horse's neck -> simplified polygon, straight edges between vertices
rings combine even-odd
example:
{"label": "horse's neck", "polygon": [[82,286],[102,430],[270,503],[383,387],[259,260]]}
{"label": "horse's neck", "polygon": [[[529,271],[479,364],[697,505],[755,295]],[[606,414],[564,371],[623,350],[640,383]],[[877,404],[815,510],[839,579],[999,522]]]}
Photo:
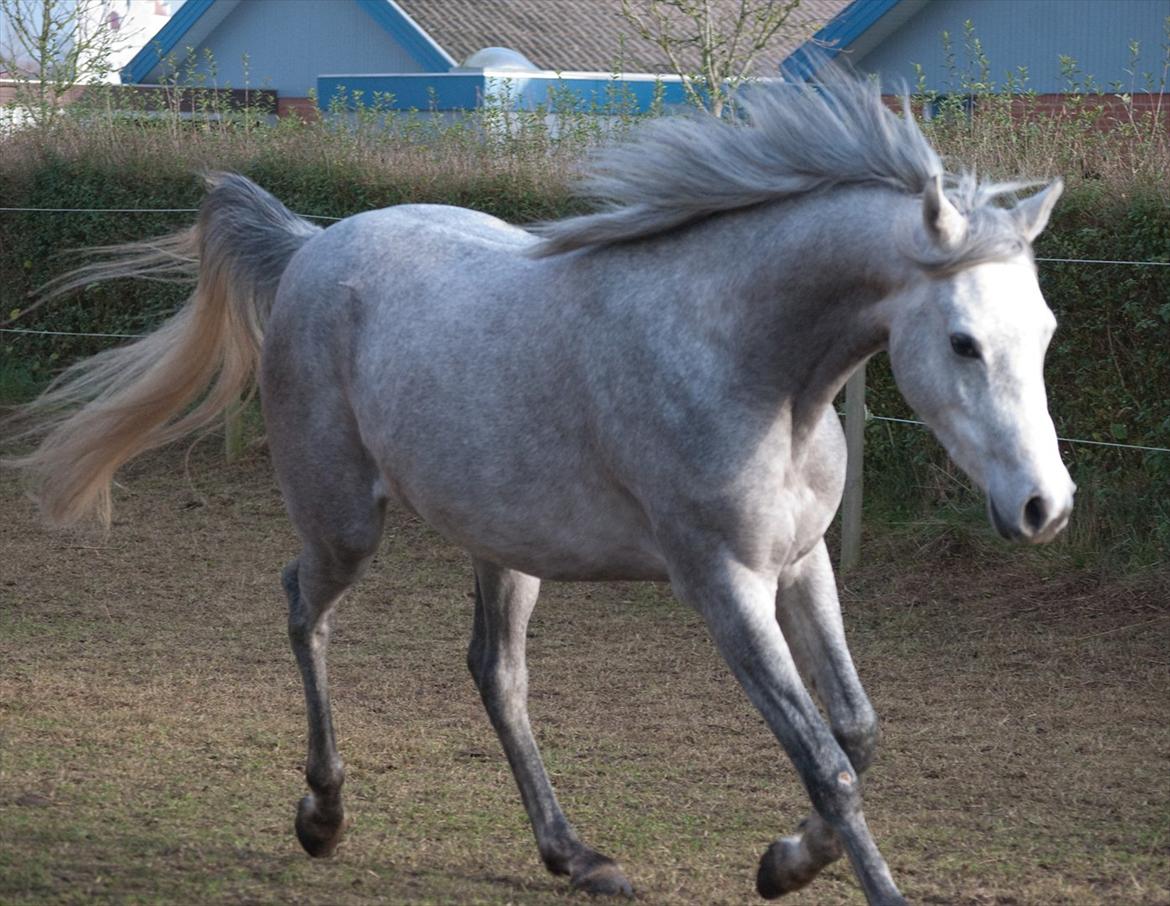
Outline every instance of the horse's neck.
{"label": "horse's neck", "polygon": [[779,400],[791,410],[795,434],[813,428],[858,364],[885,346],[888,333],[887,313],[880,304],[913,279],[914,272],[899,247],[920,214],[917,200],[879,187],[854,187],[744,211],[727,219],[724,240],[739,292],[710,300],[713,312],[722,311],[739,335],[738,345],[749,368],[760,369],[760,378],[772,381]]}

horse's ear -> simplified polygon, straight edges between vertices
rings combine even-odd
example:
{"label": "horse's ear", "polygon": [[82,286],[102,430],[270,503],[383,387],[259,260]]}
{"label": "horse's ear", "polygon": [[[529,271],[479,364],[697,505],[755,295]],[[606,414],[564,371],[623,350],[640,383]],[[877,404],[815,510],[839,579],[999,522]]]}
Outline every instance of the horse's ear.
{"label": "horse's ear", "polygon": [[1052,211],[1063,190],[1063,180],[1058,177],[1044,189],[1017,204],[1012,210],[1012,216],[1029,242],[1033,241],[1043,230],[1047,224]]}
{"label": "horse's ear", "polygon": [[967,220],[964,216],[946,196],[943,190],[941,174],[936,174],[928,181],[923,194],[923,217],[928,234],[943,249],[955,248],[966,236],[968,225]]}

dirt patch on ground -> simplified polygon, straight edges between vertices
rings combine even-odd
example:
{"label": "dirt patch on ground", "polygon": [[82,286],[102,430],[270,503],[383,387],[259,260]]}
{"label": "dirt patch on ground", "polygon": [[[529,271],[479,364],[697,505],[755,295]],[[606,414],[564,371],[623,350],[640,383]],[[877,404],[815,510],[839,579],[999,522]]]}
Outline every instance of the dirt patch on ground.
{"label": "dirt patch on ground", "polygon": [[[563,881],[543,873],[507,767],[463,665],[472,607],[467,559],[409,516],[393,515],[378,562],[340,610],[330,667],[353,826],[335,859],[311,863],[290,832],[293,805],[302,792],[304,728],[299,680],[286,645],[278,570],[297,551],[266,461],[260,455],[228,468],[207,450],[185,471],[180,453],[159,455],[127,472],[110,535],[48,532],[9,477],[0,488],[0,897],[4,903],[94,902],[311,903],[418,902],[553,903],[570,897]],[[912,902],[943,904],[1170,904],[1170,581],[1165,574],[1111,582],[1004,548],[991,560],[943,546],[914,554],[874,543],[866,567],[846,580],[841,597],[858,666],[884,723],[884,745],[866,784],[867,816],[895,875]],[[531,628],[532,719],[563,804],[586,840],[623,861],[644,903],[750,903],[756,859],[769,842],[808,813],[806,797],[780,750],[715,656],[699,621],[657,585],[547,585]],[[862,899],[846,866],[837,864],[792,904],[860,903]]]}

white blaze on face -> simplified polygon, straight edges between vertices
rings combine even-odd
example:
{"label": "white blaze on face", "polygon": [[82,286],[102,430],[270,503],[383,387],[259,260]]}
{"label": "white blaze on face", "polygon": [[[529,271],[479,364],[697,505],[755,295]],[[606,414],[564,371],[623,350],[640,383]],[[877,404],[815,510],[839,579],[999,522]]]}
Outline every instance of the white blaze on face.
{"label": "white blaze on face", "polygon": [[1044,357],[1056,323],[1040,292],[1032,262],[1024,257],[972,267],[950,278],[928,281],[918,300],[901,311],[891,327],[890,354],[897,382],[904,396],[943,443],[952,459],[987,493],[992,520],[1003,536],[1037,542],[1050,540],[1066,525],[1074,488],[1060,456],[1053,423],[1048,412],[1043,376]]}

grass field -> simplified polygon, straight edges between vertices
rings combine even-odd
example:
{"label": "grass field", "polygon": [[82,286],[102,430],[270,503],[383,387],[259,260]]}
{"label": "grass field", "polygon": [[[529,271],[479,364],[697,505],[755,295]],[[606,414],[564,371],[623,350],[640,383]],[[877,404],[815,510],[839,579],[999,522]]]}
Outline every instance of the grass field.
{"label": "grass field", "polygon": [[[340,746],[348,765],[349,837],[332,860],[310,862],[292,835],[293,804],[301,796],[304,731],[300,683],[286,645],[278,571],[296,549],[263,453],[226,467],[210,449],[199,450],[186,473],[181,452],[159,454],[127,470],[111,534],[48,532],[9,475],[0,490],[0,903],[548,903],[585,900],[541,868],[511,777],[463,663],[472,610],[467,559],[411,517],[396,514],[371,574],[341,607],[331,661]],[[1059,560],[989,546],[996,556],[973,559],[962,545],[915,550],[870,538],[864,568],[847,579],[842,595],[854,653],[884,725],[884,746],[866,782],[867,816],[896,877],[912,902],[942,904],[1169,904],[1170,876],[1170,574],[1117,580],[1064,571]],[[752,903],[755,862],[768,843],[807,814],[807,800],[784,756],[714,654],[699,621],[658,585],[548,585],[533,621],[530,644],[533,722],[564,806],[586,840],[622,861],[644,903]],[[863,900],[846,866],[838,863],[791,904],[857,904]]]}

